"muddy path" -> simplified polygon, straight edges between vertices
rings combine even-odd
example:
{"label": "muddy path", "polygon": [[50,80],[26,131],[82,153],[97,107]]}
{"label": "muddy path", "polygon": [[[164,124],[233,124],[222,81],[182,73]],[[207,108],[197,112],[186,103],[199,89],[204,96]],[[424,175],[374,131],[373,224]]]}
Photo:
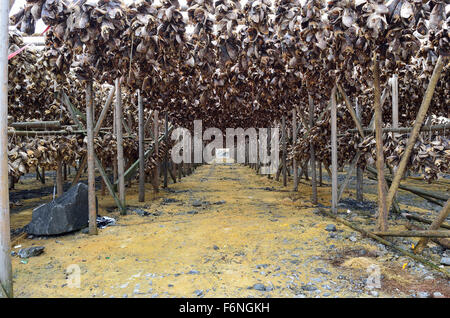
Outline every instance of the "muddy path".
{"label": "muddy path", "polygon": [[[127,216],[121,216],[112,209],[113,201],[107,196],[99,196],[100,213],[117,218],[117,225],[101,229],[98,236],[90,236],[79,232],[61,237],[22,239],[13,243],[23,246],[45,246],[45,254],[27,259],[26,263],[17,257],[13,257],[14,292],[17,297],[329,297],[416,297],[423,294],[450,296],[450,283],[441,275],[391,251],[354,231],[319,214],[310,201],[311,187],[305,183],[300,184],[298,193],[292,193],[280,183],[258,175],[247,166],[223,165],[202,165],[191,175],[153,195],[151,185],[147,185],[146,202],[138,203],[136,186],[127,189],[127,204],[130,208]],[[330,187],[319,187],[319,204],[330,206]],[[356,213],[346,216],[368,228],[374,225],[371,219]],[[369,268],[379,269],[379,286],[368,286]],[[79,269],[80,287],[73,286],[71,272],[73,268]],[[340,209],[340,213],[347,214],[347,209]]]}

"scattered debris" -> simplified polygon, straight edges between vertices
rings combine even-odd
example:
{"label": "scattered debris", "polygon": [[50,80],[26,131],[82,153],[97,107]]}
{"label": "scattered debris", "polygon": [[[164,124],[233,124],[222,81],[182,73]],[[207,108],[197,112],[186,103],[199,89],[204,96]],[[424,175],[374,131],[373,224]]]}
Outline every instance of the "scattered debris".
{"label": "scattered debris", "polygon": [[97,227],[101,229],[105,228],[106,227],[111,226],[116,224],[116,220],[113,218],[105,216],[98,216],[96,220],[97,222]]}
{"label": "scattered debris", "polygon": [[24,248],[19,250],[18,255],[21,258],[28,258],[37,256],[41,255],[44,251],[45,247],[43,246],[32,246],[34,247]]}

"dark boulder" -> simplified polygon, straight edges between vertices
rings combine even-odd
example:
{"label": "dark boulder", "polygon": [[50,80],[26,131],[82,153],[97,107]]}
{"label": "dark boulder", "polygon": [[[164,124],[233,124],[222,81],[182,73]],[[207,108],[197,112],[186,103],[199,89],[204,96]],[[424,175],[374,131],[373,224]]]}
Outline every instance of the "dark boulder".
{"label": "dark boulder", "polygon": [[[33,210],[32,220],[26,227],[27,234],[40,235],[55,235],[67,233],[82,229],[88,226],[89,213],[88,204],[88,186],[82,183],[79,183],[72,187],[60,197],[49,203],[39,206]],[[98,203],[96,199],[97,206],[96,207],[98,213]]]}

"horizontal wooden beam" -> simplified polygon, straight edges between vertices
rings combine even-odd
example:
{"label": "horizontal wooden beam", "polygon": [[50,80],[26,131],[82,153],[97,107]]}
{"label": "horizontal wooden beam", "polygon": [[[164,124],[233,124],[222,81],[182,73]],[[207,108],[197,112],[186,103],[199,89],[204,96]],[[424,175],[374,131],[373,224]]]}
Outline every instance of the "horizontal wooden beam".
{"label": "horizontal wooden beam", "polygon": [[60,129],[61,127],[61,122],[59,121],[32,121],[30,122],[14,122],[9,125],[11,127],[15,129]]}
{"label": "horizontal wooden beam", "polygon": [[[450,130],[450,124],[441,124],[439,125],[427,126],[423,126],[420,131],[423,132],[435,131],[439,131]],[[404,133],[408,133],[412,131],[412,128],[407,127],[404,127],[400,128],[383,128],[382,131],[383,133],[387,132]],[[363,128],[364,133],[372,133],[372,129],[368,128]],[[349,129],[348,132],[358,132],[358,130],[356,129]]]}
{"label": "horizontal wooden beam", "polygon": [[381,236],[403,237],[423,237],[442,238],[446,238],[450,237],[450,231],[446,230],[412,230],[408,231],[378,231],[372,233],[376,235]]}

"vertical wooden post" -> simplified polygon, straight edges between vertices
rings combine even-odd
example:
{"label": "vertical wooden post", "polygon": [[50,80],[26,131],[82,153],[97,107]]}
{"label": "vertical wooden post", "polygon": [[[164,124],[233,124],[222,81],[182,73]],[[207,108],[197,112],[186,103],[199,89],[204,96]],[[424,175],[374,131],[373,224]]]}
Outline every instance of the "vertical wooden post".
{"label": "vertical wooden post", "polygon": [[0,92],[0,185],[0,276],[0,297],[13,297],[13,288],[11,259],[10,248],[10,222],[9,199],[9,191],[7,186],[8,182],[8,156],[7,158],[8,149],[7,145],[8,141],[7,133],[8,127],[7,119],[8,101],[8,46],[9,2],[3,0],[0,5],[0,83],[1,87]]}
{"label": "vertical wooden post", "polygon": [[87,155],[88,177],[88,196],[89,218],[89,235],[97,235],[96,212],[95,182],[95,173],[94,150],[93,123],[92,112],[93,105],[92,96],[92,81],[88,81],[86,84],[86,117],[87,141]]}
{"label": "vertical wooden post", "polygon": [[388,228],[388,211],[386,205],[385,179],[384,172],[384,158],[383,149],[382,126],[382,119],[381,96],[377,53],[373,53],[373,73],[374,95],[375,122],[376,151],[376,155],[377,157],[376,162],[378,177],[377,187],[378,191],[378,214],[377,229],[380,231],[386,231]]}
{"label": "vertical wooden post", "polygon": [[392,90],[392,127],[394,128],[398,128],[398,119],[399,121],[398,114],[398,78],[397,74],[394,74],[391,80]]}
{"label": "vertical wooden post", "polygon": [[285,115],[283,115],[282,118],[282,145],[283,149],[282,158],[283,165],[282,169],[283,177],[283,186],[287,186],[287,168],[286,161],[287,151],[286,146],[287,148],[286,141],[286,122]]}
{"label": "vertical wooden post", "polygon": [[[163,187],[166,188],[167,188],[168,184],[168,154],[167,151],[164,155],[164,174],[163,172],[164,179],[164,183]],[[169,112],[165,111],[165,120],[164,125],[165,123],[165,128],[164,141],[167,147],[168,139],[168,113]]]}
{"label": "vertical wooden post", "polygon": [[[356,173],[356,200],[363,202],[364,199],[363,194],[363,171],[362,167],[358,164],[357,166]],[[358,102],[358,98],[356,98],[355,104],[357,121],[361,122],[361,114]]]}
{"label": "vertical wooden post", "polygon": [[156,165],[154,171],[153,178],[153,182],[154,192],[157,193],[159,192],[159,162],[157,158],[157,156],[159,152],[159,145],[158,141],[159,131],[159,123],[158,118],[159,120],[159,114],[158,110],[154,110],[154,120],[153,124],[154,132],[155,143],[154,145],[155,149],[154,154],[156,155],[155,159]]}
{"label": "vertical wooden post", "polygon": [[322,163],[321,161],[318,161],[319,165],[319,186],[322,187]]}
{"label": "vertical wooden post", "polygon": [[[292,142],[292,146],[294,146],[297,139],[297,116],[295,107],[292,111],[292,137],[293,135]],[[294,184],[293,191],[298,191],[298,184],[299,182],[298,177],[298,173],[297,162],[295,158],[293,158],[293,168],[294,180]]]}
{"label": "vertical wooden post", "polygon": [[117,147],[117,166],[119,183],[118,184],[119,199],[123,208],[120,214],[126,214],[125,195],[125,190],[124,167],[123,142],[123,134],[122,125],[123,117],[121,96],[121,79],[117,78],[115,81],[116,91],[115,117],[116,125]]}
{"label": "vertical wooden post", "polygon": [[138,126],[139,134],[139,199],[138,197],[139,202],[145,202],[145,168],[144,145],[144,113],[142,96],[139,88],[137,92],[138,96],[138,122],[139,128]]}
{"label": "vertical wooden post", "polygon": [[45,184],[45,169],[46,168],[42,167],[41,182],[43,184]]}
{"label": "vertical wooden post", "polygon": [[[271,143],[272,133],[270,125],[267,130],[267,154],[270,158],[271,156]],[[267,175],[268,179],[271,179],[271,172],[269,167],[268,169],[268,173]]]}
{"label": "vertical wooden post", "polygon": [[58,160],[57,164],[56,177],[56,184],[57,196],[60,197],[63,195],[63,165],[62,160]]}
{"label": "vertical wooden post", "polygon": [[[113,163],[112,161],[113,166],[112,170],[113,174],[113,180],[117,180],[118,178],[118,171],[117,158],[114,158],[113,156]],[[117,136],[117,132],[116,115],[116,110],[117,106],[113,107],[113,132],[114,136]],[[114,187],[114,191],[117,191],[117,189],[118,188]],[[117,104],[117,101],[116,102]]]}
{"label": "vertical wooden post", "polygon": [[[316,167],[315,152],[314,145],[311,141],[310,144],[310,152],[311,174],[312,191],[312,195],[311,199],[313,205],[318,203],[317,198],[317,193],[316,172]],[[312,129],[314,122],[314,107],[312,98],[309,94],[308,98],[309,100],[309,125],[310,129]]]}
{"label": "vertical wooden post", "polygon": [[331,93],[331,144],[332,166],[332,213],[337,213],[337,199],[338,195],[337,190],[338,192],[337,175],[337,117],[336,94],[336,86],[334,86]]}

